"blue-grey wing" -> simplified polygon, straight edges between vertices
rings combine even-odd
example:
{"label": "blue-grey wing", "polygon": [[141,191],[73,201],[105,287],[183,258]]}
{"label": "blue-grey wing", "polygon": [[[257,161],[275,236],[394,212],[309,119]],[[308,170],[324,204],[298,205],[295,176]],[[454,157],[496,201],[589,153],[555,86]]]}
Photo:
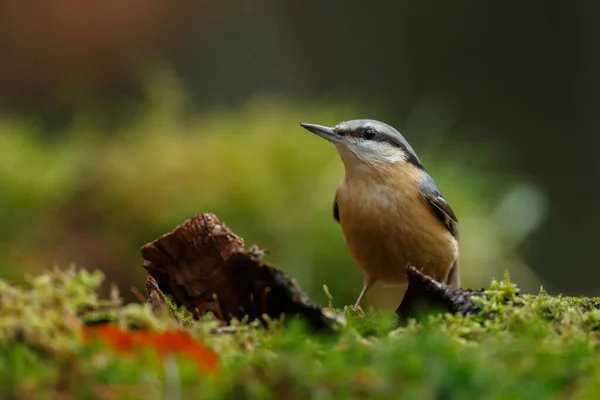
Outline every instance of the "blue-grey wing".
{"label": "blue-grey wing", "polygon": [[[437,187],[436,183],[431,176],[424,172],[423,177],[420,183],[420,191],[422,195],[428,203],[436,216],[446,227],[457,241],[459,240],[458,228],[457,227],[458,220],[450,205],[443,196]],[[461,280],[460,279],[459,260],[457,259],[452,266],[447,279],[445,283],[453,287],[460,287]]]}
{"label": "blue-grey wing", "polygon": [[423,177],[420,183],[420,191],[422,195],[432,208],[432,210],[437,217],[447,228],[458,241],[458,233],[457,224],[458,220],[453,210],[441,193],[432,177],[424,171]]}

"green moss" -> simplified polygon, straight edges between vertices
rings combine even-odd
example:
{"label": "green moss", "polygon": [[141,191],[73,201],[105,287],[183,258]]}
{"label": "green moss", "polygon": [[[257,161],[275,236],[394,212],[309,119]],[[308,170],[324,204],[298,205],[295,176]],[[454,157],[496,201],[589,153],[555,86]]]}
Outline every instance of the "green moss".
{"label": "green moss", "polygon": [[[336,311],[345,316],[347,324],[341,331],[330,335],[312,336],[298,320],[285,325],[273,320],[266,329],[256,322],[237,321],[225,332],[219,330],[220,323],[211,315],[200,322],[182,321],[167,314],[156,318],[146,304],[123,305],[115,291],[110,299],[100,299],[96,293],[103,278],[101,273],[70,269],[65,271],[55,270],[30,279],[22,287],[0,283],[0,395],[41,398],[69,393],[79,398],[148,398],[180,395],[184,398],[300,398],[507,399],[583,399],[600,397],[600,360],[596,355],[600,322],[600,299],[552,296],[542,291],[538,295],[521,294],[508,278],[491,283],[484,298],[478,300],[482,311],[475,316],[432,315],[398,328],[394,316],[372,311],[363,317],[350,308]],[[143,351],[128,356],[116,354],[100,343],[84,347],[80,333],[82,322],[111,321],[122,326],[158,330],[172,328],[185,330],[219,353],[221,365],[218,374],[200,373],[193,361],[179,356],[161,360],[153,352]]]}

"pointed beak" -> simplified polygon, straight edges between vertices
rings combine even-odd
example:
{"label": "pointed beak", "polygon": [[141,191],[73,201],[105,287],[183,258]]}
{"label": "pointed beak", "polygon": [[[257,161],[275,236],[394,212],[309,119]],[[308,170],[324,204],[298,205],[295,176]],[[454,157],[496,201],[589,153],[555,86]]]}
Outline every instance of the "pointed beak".
{"label": "pointed beak", "polygon": [[313,124],[307,123],[301,123],[300,125],[311,132],[331,142],[341,142],[342,136],[336,133],[333,128],[320,125]]}

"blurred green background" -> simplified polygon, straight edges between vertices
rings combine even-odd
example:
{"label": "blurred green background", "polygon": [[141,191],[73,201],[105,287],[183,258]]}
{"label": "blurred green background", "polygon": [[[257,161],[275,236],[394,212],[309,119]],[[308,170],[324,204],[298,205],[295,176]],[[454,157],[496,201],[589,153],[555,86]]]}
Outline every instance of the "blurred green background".
{"label": "blurred green background", "polygon": [[[324,284],[330,288],[336,307],[353,302],[361,287],[361,274],[345,250],[339,226],[333,221],[331,207],[335,190],[344,172],[335,148],[299,127],[299,121],[331,125],[350,118],[376,118],[396,126],[409,140],[455,210],[460,222],[463,286],[478,287],[509,272],[513,281],[526,291],[537,291],[541,285],[552,292],[595,294],[596,216],[591,212],[599,170],[595,153],[598,119],[593,111],[600,92],[594,67],[599,65],[591,39],[595,34],[593,3],[525,2],[513,3],[408,1],[300,3],[292,1],[175,2],[50,0],[35,7],[23,2],[0,0],[0,278],[16,281],[55,265],[102,269],[131,301],[130,286],[143,287],[144,273],[139,248],[195,214],[212,211],[247,242],[272,251],[266,260],[288,271],[314,299],[325,304]],[[394,304],[395,291],[381,288],[369,294],[366,304]]]}

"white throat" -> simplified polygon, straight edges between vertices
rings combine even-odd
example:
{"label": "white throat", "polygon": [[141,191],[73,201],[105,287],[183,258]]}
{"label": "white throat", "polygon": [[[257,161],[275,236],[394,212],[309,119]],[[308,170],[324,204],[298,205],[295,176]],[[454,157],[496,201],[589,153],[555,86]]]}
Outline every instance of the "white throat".
{"label": "white throat", "polygon": [[346,145],[339,143],[333,143],[347,169],[358,170],[368,169],[374,167],[390,166],[398,162],[406,161],[406,155],[402,150],[383,145],[377,142],[362,142],[360,146],[352,144]]}

